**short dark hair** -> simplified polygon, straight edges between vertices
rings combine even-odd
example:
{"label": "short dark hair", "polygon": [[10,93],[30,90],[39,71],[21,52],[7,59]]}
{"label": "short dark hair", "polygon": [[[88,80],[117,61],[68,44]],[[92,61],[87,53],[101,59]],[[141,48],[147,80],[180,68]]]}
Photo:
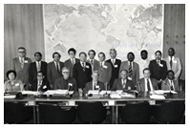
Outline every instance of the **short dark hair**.
{"label": "short dark hair", "polygon": [[168,70],[167,73],[167,75],[171,72],[175,75],[174,71],[172,70]]}
{"label": "short dark hair", "polygon": [[92,48],[90,51],[89,49],[88,55],[90,55],[90,52],[93,52],[95,56],[96,54],[96,53]]}
{"label": "short dark hair", "polygon": [[98,57],[101,53],[106,59],[106,56],[104,52],[99,52]]}
{"label": "short dark hair", "polygon": [[84,52],[80,52],[79,54],[79,58],[81,54],[84,54],[87,58],[87,54]]}
{"label": "short dark hair", "polygon": [[143,74],[144,72],[144,71],[149,70],[151,74],[151,72],[149,68],[145,68],[144,70],[143,68]]}
{"label": "short dark hair", "polygon": [[54,57],[55,56],[53,55],[58,54],[60,58],[61,56],[58,52],[54,52],[52,55],[53,59]]}
{"label": "short dark hair", "polygon": [[19,47],[18,50],[21,49],[25,50],[25,51],[27,50],[23,47]]}
{"label": "short dark hair", "polygon": [[14,73],[16,79],[17,73],[16,75],[16,71],[12,70],[8,70],[6,74],[6,75],[9,80],[9,77],[8,77],[10,73]]}
{"label": "short dark hair", "polygon": [[39,52],[35,52],[34,55],[35,57],[37,53],[38,54],[39,54],[41,58],[42,56],[43,55]]}
{"label": "short dark hair", "polygon": [[171,47],[167,50],[169,50],[172,49],[175,53],[175,49]]}
{"label": "short dark hair", "polygon": [[135,59],[135,56],[133,52],[129,52],[127,55],[128,58],[129,54],[133,54],[132,55]]}
{"label": "short dark hair", "polygon": [[38,71],[36,75],[38,75],[38,73],[42,73],[43,77],[44,75],[44,73],[42,71]]}
{"label": "short dark hair", "polygon": [[154,53],[157,54],[155,53],[160,53],[161,56],[162,54],[163,53],[159,50],[158,50]]}
{"label": "short dark hair", "polygon": [[70,51],[74,52],[75,56],[76,54],[76,50],[74,48],[70,48],[68,51],[68,54],[70,54]]}
{"label": "short dark hair", "polygon": [[148,54],[147,50],[142,50],[141,53],[142,56],[142,53],[146,53],[148,56]]}

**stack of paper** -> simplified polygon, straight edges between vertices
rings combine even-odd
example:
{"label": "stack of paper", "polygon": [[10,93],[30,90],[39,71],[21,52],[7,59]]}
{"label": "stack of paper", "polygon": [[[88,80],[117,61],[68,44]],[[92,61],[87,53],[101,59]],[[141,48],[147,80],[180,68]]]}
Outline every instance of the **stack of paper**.
{"label": "stack of paper", "polygon": [[89,89],[88,94],[97,95],[99,94],[99,90],[90,90]]}
{"label": "stack of paper", "polygon": [[161,94],[170,93],[170,92],[174,94],[177,94],[177,92],[168,90],[155,90],[154,93],[157,94]]}
{"label": "stack of paper", "polygon": [[5,98],[3,99],[12,99],[16,98],[16,95],[8,95],[3,97]]}
{"label": "stack of paper", "polygon": [[37,95],[37,92],[35,91],[22,91],[22,94],[33,95]]}
{"label": "stack of paper", "polygon": [[159,100],[164,100],[166,98],[162,95],[152,94],[154,95],[150,95],[151,100],[152,99]]}
{"label": "stack of paper", "polygon": [[116,92],[111,92],[110,97],[113,98],[121,98],[121,96]]}
{"label": "stack of paper", "polygon": [[109,94],[112,92],[110,91],[103,90],[99,93],[102,95],[106,94],[106,91],[108,95]]}
{"label": "stack of paper", "polygon": [[135,98],[135,95],[122,92],[124,93],[121,94],[121,98]]}

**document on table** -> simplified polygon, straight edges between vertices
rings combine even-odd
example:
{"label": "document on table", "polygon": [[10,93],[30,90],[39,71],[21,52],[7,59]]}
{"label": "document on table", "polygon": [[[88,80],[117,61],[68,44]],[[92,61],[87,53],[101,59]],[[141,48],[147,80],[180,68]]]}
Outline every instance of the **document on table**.
{"label": "document on table", "polygon": [[12,99],[16,98],[16,95],[8,95],[3,97],[5,98],[3,99]]}
{"label": "document on table", "polygon": [[166,98],[162,95],[152,94],[154,95],[150,95],[150,98],[156,100],[164,100]]}
{"label": "document on table", "polygon": [[36,95],[37,93],[37,91],[22,91],[22,94],[32,95]]}
{"label": "document on table", "polygon": [[88,94],[99,94],[99,90],[90,90],[89,89]]}
{"label": "document on table", "polygon": [[135,95],[123,92],[120,96],[122,97],[120,98],[135,98]]}
{"label": "document on table", "polygon": [[170,93],[171,92],[173,94],[177,94],[177,92],[168,90],[155,90],[154,93],[157,94],[161,94]]}
{"label": "document on table", "polygon": [[106,91],[108,95],[109,94],[112,92],[110,91],[103,90],[99,93],[102,95],[106,94]]}
{"label": "document on table", "polygon": [[118,93],[114,91],[115,92],[111,92],[110,97],[113,98],[121,98],[121,97]]}

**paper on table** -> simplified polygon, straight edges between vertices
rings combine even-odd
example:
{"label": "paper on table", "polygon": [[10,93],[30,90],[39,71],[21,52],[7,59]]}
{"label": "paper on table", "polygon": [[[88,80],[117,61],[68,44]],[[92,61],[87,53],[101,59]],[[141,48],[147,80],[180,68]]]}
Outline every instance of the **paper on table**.
{"label": "paper on table", "polygon": [[3,99],[12,99],[16,98],[16,95],[8,95],[3,97],[5,98]]}
{"label": "paper on table", "polygon": [[[155,90],[154,93],[159,94],[170,93],[170,91],[171,90]],[[178,93],[174,91],[171,91],[171,93],[176,94]]]}
{"label": "paper on table", "polygon": [[[101,95],[106,94],[106,90],[102,90],[100,93]],[[112,91],[107,91],[107,94],[110,94],[111,92]]]}
{"label": "paper on table", "polygon": [[37,91],[22,91],[22,94],[35,95],[37,94]]}
{"label": "paper on table", "polygon": [[130,98],[135,98],[135,95],[126,93],[123,92],[121,95],[121,97]]}
{"label": "paper on table", "polygon": [[56,92],[55,90],[55,94],[59,95],[63,95],[68,94],[68,90],[57,90]]}
{"label": "paper on table", "polygon": [[89,89],[88,94],[99,94],[99,90],[90,90]]}
{"label": "paper on table", "polygon": [[149,98],[157,100],[162,100],[166,98],[162,95],[158,95],[154,94],[149,96],[151,97]]}
{"label": "paper on table", "polygon": [[122,90],[116,90],[117,93],[120,94],[124,91]]}
{"label": "paper on table", "polygon": [[121,98],[121,97],[116,91],[112,91],[110,95],[111,98]]}

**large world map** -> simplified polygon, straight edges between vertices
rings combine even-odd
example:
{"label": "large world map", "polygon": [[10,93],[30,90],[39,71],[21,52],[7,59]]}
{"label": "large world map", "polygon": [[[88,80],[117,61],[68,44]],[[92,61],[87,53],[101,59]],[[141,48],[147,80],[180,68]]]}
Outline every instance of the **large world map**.
{"label": "large world map", "polygon": [[44,20],[45,42],[46,61],[49,62],[52,60],[52,52],[58,51],[62,55],[61,60],[64,61],[69,58],[68,54],[67,52],[69,48],[75,48],[77,51],[77,58],[80,51],[88,52],[90,49],[94,49],[97,53],[102,51],[106,54],[106,58],[109,59],[109,49],[114,47],[117,51],[117,57],[122,60],[126,60],[127,54],[130,51],[135,53],[135,60],[140,60],[140,51],[144,49],[148,50],[150,59],[154,58],[154,52],[157,50],[162,50],[163,20],[163,10],[161,4],[150,4],[146,5],[130,4],[121,4],[123,5],[115,4],[109,4],[71,5],[73,4],[67,5],[61,4],[57,5],[51,4],[44,4]]}

